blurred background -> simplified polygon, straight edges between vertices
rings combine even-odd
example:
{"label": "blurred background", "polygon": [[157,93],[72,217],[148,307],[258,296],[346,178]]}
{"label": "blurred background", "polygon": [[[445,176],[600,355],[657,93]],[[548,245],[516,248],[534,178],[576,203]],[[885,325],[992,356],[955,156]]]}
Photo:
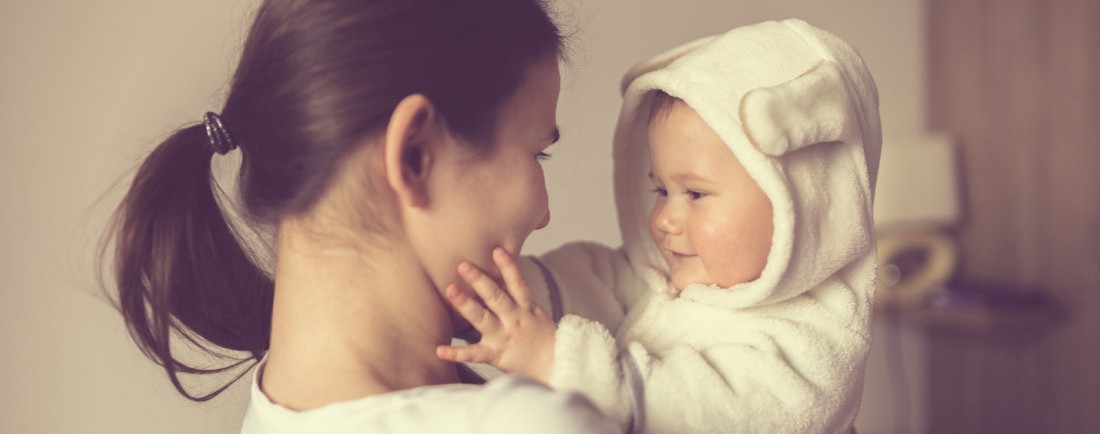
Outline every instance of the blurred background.
{"label": "blurred background", "polygon": [[[618,79],[633,63],[690,40],[767,19],[799,17],[837,34],[860,49],[878,82],[885,139],[878,205],[882,282],[858,431],[862,433],[1100,433],[1100,117],[1100,0],[947,0],[713,1],[558,0],[555,7],[574,44],[565,72],[559,114],[563,138],[547,167],[553,222],[529,240],[525,253],[539,253],[576,238],[619,244],[611,187],[610,138],[619,107]],[[198,121],[206,110],[218,110],[256,0],[98,1],[59,0],[50,2],[0,2],[0,348],[0,433],[235,433],[247,402],[247,380],[210,402],[198,405],[180,397],[155,365],[130,342],[121,319],[98,292],[94,270],[95,244],[129,174],[152,145],[177,126]]]}

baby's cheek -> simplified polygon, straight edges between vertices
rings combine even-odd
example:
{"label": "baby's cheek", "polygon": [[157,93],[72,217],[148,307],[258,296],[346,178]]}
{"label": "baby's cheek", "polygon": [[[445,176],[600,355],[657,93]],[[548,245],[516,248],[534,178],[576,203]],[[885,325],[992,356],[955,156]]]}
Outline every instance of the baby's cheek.
{"label": "baby's cheek", "polygon": [[715,256],[724,256],[736,243],[733,234],[736,222],[733,217],[719,213],[709,213],[700,215],[691,225],[694,230],[693,242],[700,255]]}
{"label": "baby's cheek", "polygon": [[742,282],[737,271],[738,265],[742,259],[743,249],[742,241],[736,235],[736,219],[730,216],[720,215],[708,215],[705,220],[701,219],[694,226],[696,230],[692,241],[700,261],[711,281],[706,283],[728,286]]}

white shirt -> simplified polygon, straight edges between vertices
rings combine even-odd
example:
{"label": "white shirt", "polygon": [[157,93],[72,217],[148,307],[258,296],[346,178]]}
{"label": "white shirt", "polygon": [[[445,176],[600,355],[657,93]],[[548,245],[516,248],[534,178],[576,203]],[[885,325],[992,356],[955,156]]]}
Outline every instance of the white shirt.
{"label": "white shirt", "polygon": [[264,364],[257,367],[251,391],[251,401],[242,426],[242,434],[283,434],[442,433],[451,434],[534,433],[557,433],[600,434],[617,432],[613,424],[602,416],[589,400],[578,394],[554,391],[534,380],[515,376],[498,377],[484,385],[452,384],[420,387],[330,404],[320,408],[300,412],[292,410],[271,401],[258,386]]}

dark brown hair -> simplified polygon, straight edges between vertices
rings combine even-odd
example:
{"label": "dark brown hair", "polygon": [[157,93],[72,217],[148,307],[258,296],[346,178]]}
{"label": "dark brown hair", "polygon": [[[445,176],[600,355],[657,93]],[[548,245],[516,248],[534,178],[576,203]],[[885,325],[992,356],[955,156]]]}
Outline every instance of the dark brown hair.
{"label": "dark brown hair", "polygon": [[678,102],[683,102],[680,98],[674,97],[663,91],[658,89],[651,92],[651,102],[648,123],[652,124],[656,120],[662,120],[666,119],[673,106]]}
{"label": "dark brown hair", "polygon": [[[562,55],[562,38],[541,0],[267,0],[260,6],[246,41],[220,117],[243,154],[239,181],[243,212],[252,222],[270,224],[311,207],[340,163],[367,134],[383,129],[398,101],[414,92],[427,95],[451,129],[477,147],[489,142],[501,103],[517,89],[527,68],[544,55]],[[212,192],[211,158],[214,154],[201,123],[178,130],[157,146],[140,166],[105,238],[114,245],[113,274],[118,291],[116,302],[136,343],[148,357],[162,366],[178,391],[188,398],[202,402],[217,395],[241,375],[207,394],[193,395],[181,383],[179,374],[206,374],[224,372],[259,358],[268,347],[274,284],[237,241]],[[177,338],[231,363],[210,367],[182,360],[171,344]]]}

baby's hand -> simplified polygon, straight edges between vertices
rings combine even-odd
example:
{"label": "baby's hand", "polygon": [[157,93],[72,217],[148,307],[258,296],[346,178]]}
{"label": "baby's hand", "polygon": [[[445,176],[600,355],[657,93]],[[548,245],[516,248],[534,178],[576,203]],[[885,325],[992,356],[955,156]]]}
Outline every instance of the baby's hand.
{"label": "baby's hand", "polygon": [[439,359],[456,362],[488,363],[505,372],[523,374],[546,383],[552,366],[556,325],[544,310],[531,302],[529,289],[520,272],[513,257],[501,248],[495,248],[492,254],[494,262],[500,268],[507,291],[501,289],[494,280],[471,264],[464,262],[458,266],[459,273],[484,301],[484,305],[476,301],[454,284],[449,285],[445,291],[446,297],[459,313],[481,333],[481,340],[476,344],[463,347],[444,345],[438,346],[436,352]]}

